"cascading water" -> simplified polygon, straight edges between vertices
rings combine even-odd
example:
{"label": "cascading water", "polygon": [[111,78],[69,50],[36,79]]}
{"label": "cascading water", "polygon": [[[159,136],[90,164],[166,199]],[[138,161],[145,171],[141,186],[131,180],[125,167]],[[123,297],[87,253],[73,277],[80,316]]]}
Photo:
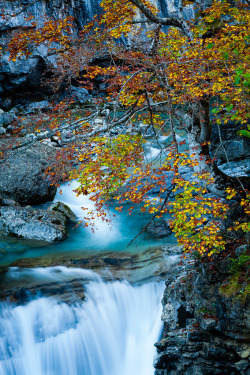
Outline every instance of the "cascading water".
{"label": "cascading water", "polygon": [[[154,344],[159,339],[161,328],[161,299],[165,283],[153,281],[137,285],[132,285],[125,281],[104,282],[95,272],[79,268],[53,267],[22,268],[11,267],[7,273],[0,275],[3,289],[8,291],[7,295],[15,296],[17,290],[22,290],[19,305],[5,301],[0,304],[0,375],[154,375],[153,358],[155,353]],[[165,244],[165,240],[152,238],[146,232],[142,236],[140,247],[136,244],[128,249],[132,253],[127,257],[123,254],[123,262],[119,262],[119,251],[125,252],[127,245],[148,222],[149,218],[137,207],[129,217],[126,212],[113,217],[115,211],[111,201],[110,213],[113,219],[111,227],[100,219],[95,219],[96,228],[95,233],[82,226],[76,229],[69,228],[69,237],[63,242],[47,246],[29,247],[24,243],[19,247],[7,242],[6,249],[9,264],[22,256],[35,259],[48,254],[52,257],[52,264],[61,264],[85,266],[90,259],[90,268],[94,264],[97,270],[108,277],[127,278],[131,280],[147,280],[164,274],[173,260],[160,255],[153,249]],[[80,220],[84,220],[85,212],[80,207],[84,207],[91,211],[95,209],[93,202],[86,196],[77,197],[73,191],[79,184],[74,180],[70,185],[62,185],[62,194],[56,194],[55,201],[63,201],[69,206]],[[148,152],[145,156],[145,162],[154,159],[159,153],[158,144],[150,143]],[[159,139],[159,143],[168,141],[168,135]],[[60,260],[53,260],[61,252]],[[108,254],[102,258],[101,252]],[[115,274],[111,272],[113,263]],[[146,255],[150,249],[150,258]],[[98,263],[102,269],[97,268]],[[84,292],[85,301],[82,297]]]}
{"label": "cascading water", "polygon": [[[161,299],[164,283],[151,282],[138,286],[133,286],[125,282],[117,281],[105,283],[95,274],[90,271],[77,270],[75,275],[87,278],[92,273],[92,278],[85,286],[85,293],[86,301],[68,304],[51,297],[42,297],[32,300],[25,305],[18,306],[5,302],[1,304],[0,313],[0,375],[152,375],[154,371],[152,364],[155,351],[153,345],[160,335],[161,327]],[[50,280],[58,273],[58,269],[42,269],[40,277]],[[66,278],[73,272],[61,266],[59,274]]]}
{"label": "cascading water", "polygon": [[[60,192],[57,193],[54,202],[60,201],[64,203],[71,208],[71,209],[80,220],[84,220],[84,216],[86,216],[86,212],[92,211],[95,212],[96,208],[94,202],[90,200],[89,196],[85,196],[83,195],[77,196],[74,190],[80,186],[76,179],[69,184],[66,184],[61,187]],[[84,232],[89,234],[85,236],[93,243],[97,243],[108,244],[118,238],[122,238],[121,230],[119,221],[114,219],[113,216],[114,212],[109,212],[112,217],[112,227],[105,221],[100,218],[96,217],[93,221],[95,227],[95,231],[94,236],[89,227],[84,227]]]}

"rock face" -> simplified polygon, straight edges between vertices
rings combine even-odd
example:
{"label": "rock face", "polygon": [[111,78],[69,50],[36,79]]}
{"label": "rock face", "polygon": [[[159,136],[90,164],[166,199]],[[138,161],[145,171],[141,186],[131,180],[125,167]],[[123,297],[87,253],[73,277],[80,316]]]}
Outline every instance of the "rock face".
{"label": "rock face", "polygon": [[[40,28],[46,19],[61,19],[70,16],[74,17],[74,28],[75,36],[82,29],[85,24],[101,11],[100,4],[101,0],[33,0],[0,0],[0,12],[8,16],[0,19],[0,44],[5,46],[9,36],[25,27],[30,28],[34,27],[32,24],[35,20]],[[51,89],[42,85],[42,80],[46,76],[45,72],[51,71],[51,67],[56,67],[56,57],[48,54],[48,49],[46,45],[41,45],[27,58],[18,59],[14,62],[9,60],[8,52],[2,54],[0,66],[0,108],[8,111],[15,106],[22,106],[31,101],[40,101],[54,94]],[[176,3],[172,0],[157,0],[155,2],[163,16],[176,13]],[[87,94],[75,87],[72,93],[75,99],[81,103],[85,101]],[[188,4],[184,9],[185,18],[190,18],[194,16],[193,6]],[[35,18],[28,20],[31,15]]]}
{"label": "rock face", "polygon": [[162,338],[156,345],[158,353],[154,365],[156,369],[155,375],[202,375],[219,374],[234,375],[239,374],[250,375],[250,303],[240,301],[223,295],[220,288],[224,280],[228,275],[227,263],[222,261],[216,270],[214,265],[199,265],[191,262],[174,268],[166,281],[166,287],[163,299],[163,312],[162,319],[164,323],[164,329]]}
{"label": "rock face", "polygon": [[[73,16],[75,20],[74,28],[76,33],[80,29],[100,10],[99,6],[100,0],[76,0],[72,1],[64,0],[39,0],[35,1],[31,0],[24,1],[20,0],[6,0],[0,2],[0,13],[8,15],[13,15],[13,17],[0,18],[0,44],[6,45],[7,38],[16,31],[21,30],[24,26],[32,28],[32,21],[37,22],[41,27],[46,17],[49,19],[60,19],[69,16]],[[47,47],[41,44],[28,59],[22,58],[14,62],[9,60],[8,53],[3,54],[1,58],[0,71],[0,108],[7,110],[14,106],[19,105],[23,106],[29,101],[41,101],[49,95],[53,94],[49,88],[42,85],[41,81],[44,77],[43,73],[51,67],[55,66],[56,60],[54,56],[49,56]],[[27,19],[31,14],[34,18],[29,21]]]}
{"label": "rock face", "polygon": [[226,125],[222,124],[220,126],[214,125],[212,130],[211,143],[211,149],[213,156],[219,159],[223,162],[232,161],[250,157],[250,138],[244,137],[237,135],[237,131],[241,130],[242,126],[231,121],[229,121]]}
{"label": "rock face", "polygon": [[6,235],[14,235],[19,237],[28,239],[41,240],[49,242],[53,242],[62,240],[67,236],[66,225],[66,219],[64,215],[58,212],[40,209],[36,210],[31,208],[5,206],[0,208],[0,230]]}
{"label": "rock face", "polygon": [[21,205],[34,204],[39,204],[48,201],[53,200],[56,192],[56,187],[51,186],[50,182],[45,175],[45,171],[49,164],[49,159],[55,155],[55,154],[52,148],[40,143],[30,147],[28,150],[16,153],[5,161],[4,165],[1,166],[0,173],[0,196],[3,198],[12,199],[21,204]]}

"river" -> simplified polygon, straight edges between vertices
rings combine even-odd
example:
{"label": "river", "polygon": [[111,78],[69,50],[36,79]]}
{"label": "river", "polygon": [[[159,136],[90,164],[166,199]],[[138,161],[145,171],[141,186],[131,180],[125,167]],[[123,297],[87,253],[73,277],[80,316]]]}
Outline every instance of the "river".
{"label": "river", "polygon": [[[99,220],[95,224],[95,232],[83,227],[69,229],[69,236],[67,240],[56,244],[37,243],[14,239],[1,240],[1,263],[6,266],[1,275],[1,291],[9,291],[0,306],[0,375],[154,375],[153,361],[155,353],[154,343],[159,339],[162,330],[161,315],[161,300],[164,288],[164,275],[177,258],[166,256],[160,249],[166,239],[154,239],[146,234],[129,249],[125,248],[129,242],[147,222],[148,217],[137,209],[131,216],[122,213],[113,218],[111,226]],[[82,206],[91,208],[92,203],[88,197],[76,197],[72,191],[78,183],[62,186],[62,192],[56,195],[55,200],[65,202],[81,220],[83,216]],[[111,205],[110,216],[115,212]],[[169,237],[168,242],[173,243],[173,238]]]}

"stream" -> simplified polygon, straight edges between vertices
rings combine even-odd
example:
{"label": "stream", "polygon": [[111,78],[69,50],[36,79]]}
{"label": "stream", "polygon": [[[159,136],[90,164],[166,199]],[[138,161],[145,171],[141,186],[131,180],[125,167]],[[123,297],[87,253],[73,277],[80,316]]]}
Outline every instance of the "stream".
{"label": "stream", "polygon": [[[0,289],[2,302],[0,304],[0,375],[154,375],[153,361],[156,353],[154,344],[159,338],[162,330],[161,315],[162,309],[161,300],[164,289],[164,276],[179,257],[168,257],[160,247],[166,244],[166,239],[155,239],[145,232],[128,250],[127,245],[138,233],[148,221],[148,216],[142,213],[139,206],[130,216],[126,211],[113,216],[116,212],[112,206],[109,213],[112,217],[112,225],[96,218],[94,234],[89,228],[81,226],[77,228],[69,227],[69,237],[63,242],[51,244],[13,239],[5,239],[0,241],[0,262],[5,267],[0,275]],[[73,191],[77,186],[77,181],[63,185],[54,200],[66,203],[81,221],[84,216],[83,207],[93,208],[93,204],[87,196],[76,197]],[[175,243],[174,236],[170,236],[167,240],[168,246]]]}

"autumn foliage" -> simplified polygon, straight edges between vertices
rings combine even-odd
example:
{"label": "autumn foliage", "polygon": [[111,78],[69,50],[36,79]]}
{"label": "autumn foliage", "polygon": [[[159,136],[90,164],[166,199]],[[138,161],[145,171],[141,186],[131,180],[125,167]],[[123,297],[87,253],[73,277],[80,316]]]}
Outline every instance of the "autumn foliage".
{"label": "autumn foliage", "polygon": [[[132,202],[130,209],[140,203],[143,211],[147,210],[155,219],[171,213],[171,226],[184,250],[210,256],[223,250],[228,240],[232,240],[234,231],[248,232],[250,228],[248,221],[250,198],[247,191],[249,181],[226,176],[219,172],[209,152],[209,142],[211,131],[211,122],[218,125],[232,121],[242,124],[247,133],[250,116],[250,35],[250,17],[249,6],[238,1],[233,6],[226,1],[214,1],[211,7],[204,9],[196,8],[194,20],[162,19],[152,3],[144,0],[103,0],[101,5],[103,9],[103,16],[94,18],[76,37],[73,25],[73,20],[69,18],[46,22],[43,27],[21,32],[11,39],[8,48],[12,60],[29,56],[39,44],[46,44],[51,54],[57,54],[57,63],[52,82],[55,90],[66,81],[76,80],[87,88],[92,89],[96,78],[101,77],[106,86],[106,98],[96,98],[94,108],[83,111],[79,117],[69,122],[69,127],[78,137],[69,147],[78,166],[71,171],[69,178],[79,180],[78,194],[92,193],[91,198],[96,204],[98,215],[104,214],[104,204],[111,199],[118,200],[118,211],[126,201]],[[155,139],[171,127],[173,143],[167,147],[160,145],[160,153],[155,161],[143,159],[145,139],[143,134],[133,134],[138,122],[145,123],[145,129],[153,129]],[[229,228],[223,227],[232,198],[242,206],[245,212],[239,222]],[[178,144],[176,136],[176,125],[187,133],[188,145]],[[60,120],[51,121],[49,130],[60,136],[61,129]],[[97,112],[105,118],[105,125],[96,131],[95,122]],[[184,168],[192,168],[195,172],[190,180],[182,176]],[[108,56],[110,66],[95,63],[99,56]],[[111,130],[122,125],[122,129],[113,134]],[[153,198],[149,195],[153,189],[158,191]],[[163,118],[160,114],[163,109],[167,115]],[[218,195],[208,196],[211,191]],[[89,226],[89,217],[85,221]]]}

